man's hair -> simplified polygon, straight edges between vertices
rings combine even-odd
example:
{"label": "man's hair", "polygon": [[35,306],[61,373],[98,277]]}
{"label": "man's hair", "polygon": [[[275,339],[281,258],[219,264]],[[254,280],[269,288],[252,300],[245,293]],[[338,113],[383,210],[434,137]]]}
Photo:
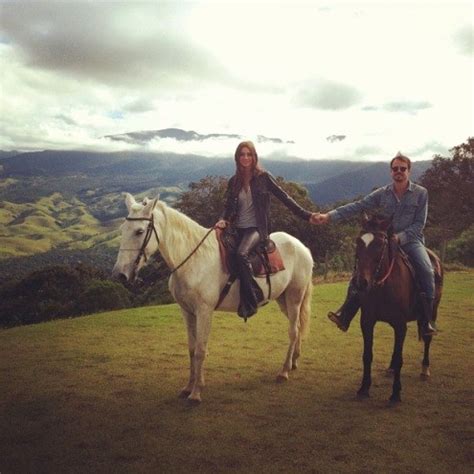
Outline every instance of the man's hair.
{"label": "man's hair", "polygon": [[399,160],[405,162],[409,171],[411,168],[411,162],[410,158],[409,158],[401,153],[402,152],[398,152],[396,156],[392,158],[391,162],[390,163],[390,168],[392,168],[393,163],[395,160]]}

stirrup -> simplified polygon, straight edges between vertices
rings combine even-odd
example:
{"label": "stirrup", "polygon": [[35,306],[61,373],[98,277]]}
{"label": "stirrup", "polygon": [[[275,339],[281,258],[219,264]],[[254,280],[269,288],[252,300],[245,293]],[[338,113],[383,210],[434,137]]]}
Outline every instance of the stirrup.
{"label": "stirrup", "polygon": [[327,316],[329,320],[336,324],[339,329],[344,332],[348,332],[348,326],[344,324],[342,320],[341,319],[341,315],[338,314],[330,311]]}

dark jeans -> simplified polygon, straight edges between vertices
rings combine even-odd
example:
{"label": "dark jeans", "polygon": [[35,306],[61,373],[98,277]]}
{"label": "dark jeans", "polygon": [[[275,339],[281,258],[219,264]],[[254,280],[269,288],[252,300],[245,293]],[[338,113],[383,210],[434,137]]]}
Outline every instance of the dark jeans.
{"label": "dark jeans", "polygon": [[249,228],[237,228],[238,238],[239,240],[236,253],[238,258],[247,257],[252,251],[260,242],[260,235],[256,227],[251,227]]}
{"label": "dark jeans", "polygon": [[240,302],[238,314],[242,317],[246,318],[252,316],[257,311],[257,307],[261,292],[253,278],[249,259],[249,255],[252,251],[260,242],[260,234],[255,226],[250,228],[237,228],[239,242],[237,246],[236,259],[240,282]]}

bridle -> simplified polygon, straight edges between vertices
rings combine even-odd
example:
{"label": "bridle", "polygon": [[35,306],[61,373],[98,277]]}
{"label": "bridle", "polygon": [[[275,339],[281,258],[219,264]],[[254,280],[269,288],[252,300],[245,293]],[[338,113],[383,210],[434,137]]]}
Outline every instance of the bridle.
{"label": "bridle", "polygon": [[[120,249],[120,251],[139,251],[134,263],[134,266],[136,269],[140,262],[142,257],[144,257],[146,263],[147,262],[147,258],[145,250],[147,246],[150,241],[153,234],[155,235],[158,245],[160,244],[160,240],[158,234],[154,225],[154,216],[153,212],[158,201],[155,199],[151,213],[151,217],[126,217],[125,219],[128,221],[148,221],[148,225],[145,233],[145,237],[143,241],[142,245],[140,249]],[[184,265],[198,249],[214,229],[212,226],[196,247],[180,264],[170,271],[171,275]]]}
{"label": "bridle", "polygon": [[125,219],[128,221],[148,221],[148,225],[145,232],[145,237],[143,241],[142,245],[140,249],[120,249],[120,251],[138,251],[139,252],[135,260],[134,265],[135,269],[139,264],[143,256],[147,263],[147,258],[145,250],[153,234],[154,234],[159,245],[160,241],[158,234],[154,225],[154,216],[153,212],[156,206],[157,200],[155,199],[151,213],[151,217],[126,217]]}
{"label": "bridle", "polygon": [[[379,279],[378,278],[381,270],[386,248],[388,244],[389,239],[387,235],[383,232],[383,244],[378,261],[374,274],[374,286],[382,286],[388,278],[392,272],[395,260],[395,255],[390,255],[389,251],[389,266],[387,271],[384,276]],[[356,268],[357,266],[358,258],[356,261]],[[390,246],[389,249],[390,252]]]}

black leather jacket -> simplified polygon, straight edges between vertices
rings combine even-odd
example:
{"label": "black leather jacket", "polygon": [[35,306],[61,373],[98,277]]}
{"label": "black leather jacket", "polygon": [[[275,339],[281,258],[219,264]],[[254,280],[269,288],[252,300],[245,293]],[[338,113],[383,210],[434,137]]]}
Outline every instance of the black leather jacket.
{"label": "black leather jacket", "polygon": [[[296,215],[305,220],[309,220],[311,213],[303,208],[292,199],[278,184],[272,175],[266,171],[261,174],[252,178],[250,182],[250,187],[255,211],[258,230],[262,239],[266,240],[271,231],[270,220],[270,192],[275,196]],[[236,218],[238,210],[238,197],[233,190],[233,186],[235,179],[235,175],[229,179],[226,195],[226,200],[224,212],[222,218],[223,219],[233,223]]]}

